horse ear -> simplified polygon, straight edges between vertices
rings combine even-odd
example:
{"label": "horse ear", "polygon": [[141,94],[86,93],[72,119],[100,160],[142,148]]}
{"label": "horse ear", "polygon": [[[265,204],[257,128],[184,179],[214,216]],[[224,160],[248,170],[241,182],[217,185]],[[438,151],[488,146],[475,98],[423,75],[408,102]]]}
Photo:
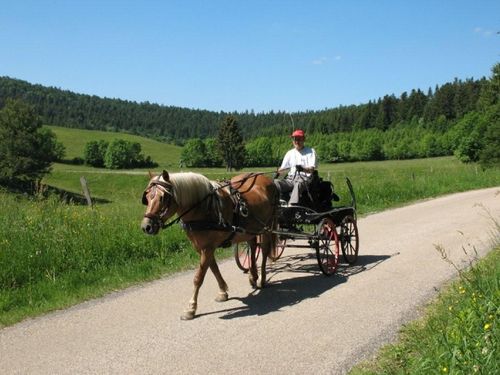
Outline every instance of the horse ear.
{"label": "horse ear", "polygon": [[165,170],[163,170],[162,175],[163,180],[165,181],[169,181],[169,175],[167,171]]}

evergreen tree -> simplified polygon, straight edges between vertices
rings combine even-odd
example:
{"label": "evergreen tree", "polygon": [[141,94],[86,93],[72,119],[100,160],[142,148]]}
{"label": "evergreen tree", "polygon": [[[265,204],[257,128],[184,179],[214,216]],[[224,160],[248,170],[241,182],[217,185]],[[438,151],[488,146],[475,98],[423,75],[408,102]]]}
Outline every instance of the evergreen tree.
{"label": "evergreen tree", "polygon": [[221,156],[225,162],[227,171],[232,171],[233,169],[239,169],[244,166],[245,160],[245,146],[239,130],[236,118],[232,116],[227,116],[220,126],[217,140]]}
{"label": "evergreen tree", "polygon": [[420,89],[416,90],[412,90],[412,91],[408,99],[408,107],[407,120],[419,119],[423,117],[424,111],[428,98]]}
{"label": "evergreen tree", "polygon": [[390,95],[385,95],[379,105],[379,111],[376,118],[375,123],[376,128],[383,130],[388,129],[389,125],[396,121],[396,105],[397,101],[394,95],[388,96]]}
{"label": "evergreen tree", "polygon": [[484,147],[479,152],[479,163],[485,167],[500,166],[500,101],[498,103],[490,107],[488,111],[484,114],[485,120],[488,126],[483,136],[483,141]]}
{"label": "evergreen tree", "polygon": [[500,63],[498,63],[493,66],[491,79],[482,83],[481,88],[480,96],[478,102],[479,109],[486,110],[491,106],[500,103]]}

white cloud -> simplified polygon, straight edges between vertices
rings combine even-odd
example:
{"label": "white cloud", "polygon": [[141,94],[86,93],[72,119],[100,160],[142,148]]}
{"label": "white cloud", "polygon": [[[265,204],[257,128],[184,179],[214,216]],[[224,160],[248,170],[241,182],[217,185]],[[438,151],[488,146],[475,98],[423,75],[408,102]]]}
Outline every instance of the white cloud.
{"label": "white cloud", "polygon": [[476,27],[474,30],[475,33],[478,34],[479,34],[485,37],[489,37],[495,33],[491,30],[487,30],[480,27]]}
{"label": "white cloud", "polygon": [[327,62],[328,59],[326,57],[322,57],[317,59],[316,59],[312,61],[312,64],[317,65],[322,65]]}
{"label": "white cloud", "polygon": [[330,59],[326,57],[321,57],[314,60],[312,62],[313,65],[321,65],[325,64],[330,60],[338,61],[341,60],[341,56],[339,55],[336,56],[332,58],[334,59]]}

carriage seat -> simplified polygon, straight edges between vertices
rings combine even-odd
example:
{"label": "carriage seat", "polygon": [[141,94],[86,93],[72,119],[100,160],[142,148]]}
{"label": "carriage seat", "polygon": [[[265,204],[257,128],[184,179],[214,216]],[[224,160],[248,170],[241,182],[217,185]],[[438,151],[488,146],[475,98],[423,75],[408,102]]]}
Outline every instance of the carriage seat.
{"label": "carriage seat", "polygon": [[[312,175],[311,179],[307,185],[305,190],[303,191],[299,200],[299,205],[311,208],[317,211],[320,211],[330,209],[332,205],[331,201],[339,201],[340,199],[337,194],[333,190],[333,184],[329,181],[324,181],[319,175],[317,170],[315,170]],[[280,192],[280,206],[286,206],[291,194]]]}

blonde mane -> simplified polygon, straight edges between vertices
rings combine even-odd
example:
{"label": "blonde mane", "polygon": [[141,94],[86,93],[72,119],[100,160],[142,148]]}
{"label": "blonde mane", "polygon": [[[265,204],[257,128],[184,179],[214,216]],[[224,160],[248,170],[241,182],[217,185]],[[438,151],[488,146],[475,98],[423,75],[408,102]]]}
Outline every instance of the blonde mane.
{"label": "blonde mane", "polygon": [[191,172],[186,172],[184,173],[176,173],[170,174],[170,182],[172,185],[172,194],[174,199],[180,207],[188,207],[200,202],[218,186],[216,183],[211,181],[203,175]]}

